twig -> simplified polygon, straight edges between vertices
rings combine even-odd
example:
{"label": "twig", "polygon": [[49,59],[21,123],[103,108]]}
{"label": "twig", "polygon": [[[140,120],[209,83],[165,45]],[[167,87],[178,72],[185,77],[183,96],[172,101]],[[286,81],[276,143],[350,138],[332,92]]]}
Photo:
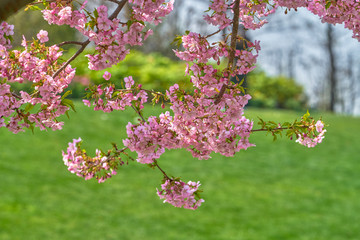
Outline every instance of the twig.
{"label": "twig", "polygon": [[268,131],[271,130],[269,131],[278,130],[287,130],[292,128],[290,127],[284,127],[286,128],[282,127],[277,127],[279,128],[269,129],[264,129],[266,128],[251,130],[251,132],[267,131]]}
{"label": "twig", "polygon": [[70,44],[81,45],[83,44],[83,42],[75,41],[65,41],[56,45],[59,47],[60,47],[64,45]]}
{"label": "twig", "polygon": [[156,167],[162,172],[166,179],[167,178],[168,180],[172,180],[173,179],[169,177],[165,172],[158,164],[156,160],[155,159],[153,160]]}
{"label": "twig", "polygon": [[67,60],[65,64],[61,67],[53,74],[52,78],[54,78],[59,75],[61,71],[65,69],[72,61],[84,51],[86,47],[90,42],[89,38],[88,40],[87,40],[83,42],[82,41],[81,47],[71,58]]}
{"label": "twig", "polygon": [[221,29],[217,30],[217,31],[210,34],[206,36],[204,37],[207,38],[208,38],[212,36],[217,34],[218,33],[222,31],[222,29]]}
{"label": "twig", "polygon": [[142,90],[148,93],[153,93],[151,94],[159,95],[163,97],[166,97],[166,95],[162,93],[153,91],[151,90],[140,88],[141,89],[135,88],[132,88],[128,89],[116,89],[116,91],[129,91]]}
{"label": "twig", "polygon": [[[294,126],[289,126],[291,127],[279,127],[271,129],[272,128],[268,129],[264,128],[251,130],[251,132],[255,132],[266,131],[287,130],[294,129]],[[309,126],[303,125],[298,125],[295,127],[304,128],[309,128]]]}
{"label": "twig", "polygon": [[142,115],[140,111],[138,111],[132,104],[131,106],[134,110],[141,118],[143,121],[144,122],[146,122]]}
{"label": "twig", "polygon": [[23,99],[21,97],[14,92],[11,92],[11,95],[18,99]]}

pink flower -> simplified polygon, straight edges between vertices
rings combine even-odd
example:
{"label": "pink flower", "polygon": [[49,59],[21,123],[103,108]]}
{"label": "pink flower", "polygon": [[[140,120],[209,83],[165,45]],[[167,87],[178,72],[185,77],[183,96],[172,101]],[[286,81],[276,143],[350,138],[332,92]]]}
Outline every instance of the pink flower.
{"label": "pink flower", "polygon": [[316,131],[320,133],[323,131],[324,124],[323,124],[321,120],[318,120],[315,125],[316,127]]}
{"label": "pink flower", "polygon": [[134,85],[134,81],[132,77],[133,76],[128,76],[130,77],[126,77],[124,78],[125,84],[126,89],[132,89],[130,88]]}
{"label": "pink flower", "polygon": [[199,198],[197,194],[199,186],[201,185],[200,182],[193,182],[189,181],[188,183],[183,182],[180,180],[171,180],[167,179],[165,183],[161,185],[162,190],[160,192],[157,188],[157,193],[160,199],[164,199],[164,203],[167,202],[176,207],[190,209],[194,210],[198,208],[204,200]]}
{"label": "pink flower", "polygon": [[103,75],[103,77],[105,80],[109,80],[111,77],[111,73],[110,73],[106,71],[105,72]]}
{"label": "pink flower", "polygon": [[39,30],[41,31],[37,34],[37,38],[41,41],[39,42],[44,43],[48,41],[49,40],[48,36],[48,32],[44,30]]}

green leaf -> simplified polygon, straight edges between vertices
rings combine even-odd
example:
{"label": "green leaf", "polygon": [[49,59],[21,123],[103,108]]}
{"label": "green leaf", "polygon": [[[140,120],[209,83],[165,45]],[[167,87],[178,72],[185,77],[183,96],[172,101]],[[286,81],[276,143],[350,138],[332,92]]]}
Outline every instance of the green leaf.
{"label": "green leaf", "polygon": [[175,44],[177,47],[181,47],[180,46],[182,43],[182,36],[177,35],[174,39],[171,44]]}
{"label": "green leaf", "polygon": [[331,5],[332,4],[331,1],[328,1],[325,6],[326,9],[328,9]]}
{"label": "green leaf", "polygon": [[75,106],[72,100],[68,99],[64,99],[61,101],[61,105],[69,107],[75,112],[76,112],[75,107]]}
{"label": "green leaf", "polygon": [[97,19],[99,15],[97,9],[94,10],[94,15],[96,19]]}
{"label": "green leaf", "polygon": [[72,92],[73,91],[69,90],[68,91],[64,93],[64,94],[61,98],[61,100],[65,99],[68,95],[72,94]]}
{"label": "green leaf", "polygon": [[309,111],[307,109],[307,113],[302,116],[304,117],[302,117],[304,121],[307,121],[310,115]]}
{"label": "green leaf", "polygon": [[35,106],[30,103],[28,103],[25,107],[24,112],[26,113],[30,111],[34,108],[34,107]]}
{"label": "green leaf", "polygon": [[65,113],[68,119],[70,119],[69,113],[68,112],[70,111],[66,111]]}

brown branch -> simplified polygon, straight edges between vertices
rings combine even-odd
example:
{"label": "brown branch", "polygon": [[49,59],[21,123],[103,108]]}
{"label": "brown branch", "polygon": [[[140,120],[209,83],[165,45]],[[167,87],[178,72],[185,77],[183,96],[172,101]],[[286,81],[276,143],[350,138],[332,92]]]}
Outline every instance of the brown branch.
{"label": "brown branch", "polygon": [[21,97],[14,92],[11,92],[11,95],[18,99],[22,99],[22,97]]}
{"label": "brown branch", "polygon": [[89,38],[88,40],[87,40],[83,42],[82,41],[81,47],[71,58],[67,60],[65,64],[61,67],[53,74],[52,78],[54,78],[59,75],[61,71],[65,69],[70,63],[84,51],[86,47],[90,42]]}
{"label": "brown branch", "polygon": [[109,20],[111,20],[115,19],[120,12],[127,2],[127,0],[122,0],[122,1],[117,3],[118,5],[118,6],[111,15],[110,14]]}
{"label": "brown branch", "polygon": [[59,47],[60,47],[64,45],[70,44],[81,45],[83,44],[83,42],[75,41],[65,41],[56,45]]}
{"label": "brown branch", "polygon": [[[234,16],[233,17],[233,26],[231,35],[230,52],[229,58],[228,61],[227,71],[229,76],[228,80],[228,84],[230,83],[231,75],[231,73],[235,65],[233,64],[235,56],[237,37],[239,25],[239,6],[240,0],[236,0],[233,7]],[[221,88],[219,93],[215,99],[214,104],[216,105],[220,103],[221,99],[224,94],[227,87],[227,85],[223,84]]]}
{"label": "brown branch", "polygon": [[9,17],[14,14],[23,7],[32,2],[34,0],[0,0],[0,22],[4,21]]}
{"label": "brown branch", "polygon": [[222,31],[222,29],[220,29],[204,37],[207,38],[208,38],[212,36],[217,34],[218,33]]}
{"label": "brown branch", "polygon": [[163,173],[164,177],[168,179],[169,180],[174,180],[168,176],[165,172],[158,164],[156,160],[155,159],[153,160],[156,167]]}

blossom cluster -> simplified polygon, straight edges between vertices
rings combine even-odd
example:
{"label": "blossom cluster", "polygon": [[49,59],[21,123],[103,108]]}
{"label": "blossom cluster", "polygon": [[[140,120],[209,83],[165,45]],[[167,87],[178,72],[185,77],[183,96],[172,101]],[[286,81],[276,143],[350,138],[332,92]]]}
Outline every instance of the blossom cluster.
{"label": "blossom cluster", "polygon": [[304,7],[314,14],[321,18],[322,22],[326,22],[332,24],[344,24],[345,28],[347,28],[353,32],[353,37],[359,41],[360,41],[360,10],[359,12],[360,4],[360,0],[345,0],[341,1],[319,0],[312,0],[308,1],[298,0],[274,0],[275,4],[289,8],[295,8]]}
{"label": "blossom cluster", "polygon": [[[246,29],[250,29],[254,30],[262,27],[268,21],[264,18],[276,11],[276,5],[271,5],[266,1],[256,1],[256,3],[251,0],[242,0],[239,4],[239,19],[241,20],[240,24],[242,24]],[[210,24],[217,26],[221,29],[223,29],[231,25],[232,21],[227,11],[235,5],[235,1],[221,0],[212,0],[208,10],[211,10],[211,14],[204,15],[204,19]]]}
{"label": "blossom cluster", "polygon": [[151,164],[154,160],[159,158],[165,151],[165,149],[174,149],[183,147],[182,144],[175,131],[172,130],[170,126],[172,125],[173,119],[170,115],[170,112],[160,114],[158,118],[154,116],[150,117],[147,122],[143,122],[139,124],[135,125],[128,123],[127,128],[127,132],[128,138],[123,141],[124,145],[132,151],[136,151],[138,155],[137,161],[144,164]]}
{"label": "blossom cluster", "polygon": [[320,120],[318,120],[315,124],[308,127],[306,133],[299,133],[297,136],[297,140],[295,141],[302,145],[306,146],[309,148],[314,147],[318,144],[321,143],[324,138],[324,133],[325,135],[326,131],[324,128],[324,123]]}
{"label": "blossom cluster", "polygon": [[[58,75],[54,77],[54,73],[60,65],[59,58],[63,55],[59,47],[55,45],[47,47],[43,43],[48,40],[46,31],[42,30],[37,35],[39,39],[29,44],[24,37],[22,44],[24,48],[24,51],[14,50],[7,50],[5,46],[0,44],[0,76],[3,80],[0,86],[0,98],[1,102],[0,111],[0,127],[6,127],[11,131],[16,133],[26,128],[38,127],[42,130],[49,128],[57,130],[62,128],[63,122],[59,122],[57,118],[65,113],[69,108],[63,104],[61,95],[70,83],[75,75],[75,70],[69,65]],[[33,92],[30,94],[24,91],[17,93],[13,92],[10,85],[13,83],[32,83]],[[12,31],[12,27],[6,27]]]}
{"label": "blossom cluster", "polygon": [[[144,103],[147,103],[148,97],[146,91],[142,90],[140,84],[136,87],[132,88],[135,82],[131,76],[124,78],[125,85],[126,89],[116,89],[114,84],[110,83],[107,83],[103,85],[97,85],[89,86],[90,91],[87,98],[83,100],[84,104],[89,107],[92,105],[94,106],[94,110],[96,111],[100,110],[106,112],[111,112],[115,110],[124,110],[126,106],[134,106],[140,109],[144,109]],[[108,74],[104,75],[104,79],[108,79]]]}
{"label": "blossom cluster", "polygon": [[173,1],[165,2],[165,0],[145,1],[134,0],[129,2],[133,4],[130,19],[125,23],[120,23],[120,19],[115,16],[108,16],[108,10],[105,5],[101,5],[95,10],[93,15],[87,13],[85,9],[86,0],[78,10],[73,10],[71,6],[64,6],[60,3],[52,2],[42,11],[45,19],[51,24],[61,25],[65,24],[75,28],[95,44],[95,53],[87,55],[89,62],[89,68],[93,70],[101,70],[112,66],[123,60],[129,52],[128,46],[142,45],[143,41],[152,33],[152,29],[146,30],[145,26],[145,22],[150,22],[156,24],[161,23],[161,18],[169,14],[173,9]]}
{"label": "blossom cluster", "polygon": [[0,56],[1,58],[4,53],[5,49],[7,49],[11,48],[11,37],[14,33],[14,26],[9,24],[5,22],[1,22],[0,27]]}
{"label": "blossom cluster", "polygon": [[167,179],[161,186],[161,190],[157,189],[157,193],[160,199],[164,199],[164,203],[167,202],[176,207],[182,207],[186,209],[190,209],[194,210],[198,208],[204,200],[199,198],[197,195],[198,189],[201,184],[198,182],[193,182],[189,181],[188,183],[182,182],[181,180],[177,180]]}
{"label": "blossom cluster", "polygon": [[109,178],[113,175],[117,174],[116,169],[125,163],[120,158],[107,156],[103,153],[100,150],[96,149],[96,157],[91,157],[86,154],[86,151],[81,149],[82,138],[78,138],[73,140],[73,142],[69,143],[66,153],[62,152],[64,164],[68,167],[68,170],[72,173],[74,173],[78,176],[82,177],[86,180],[93,178],[97,179],[99,183],[103,182]]}

